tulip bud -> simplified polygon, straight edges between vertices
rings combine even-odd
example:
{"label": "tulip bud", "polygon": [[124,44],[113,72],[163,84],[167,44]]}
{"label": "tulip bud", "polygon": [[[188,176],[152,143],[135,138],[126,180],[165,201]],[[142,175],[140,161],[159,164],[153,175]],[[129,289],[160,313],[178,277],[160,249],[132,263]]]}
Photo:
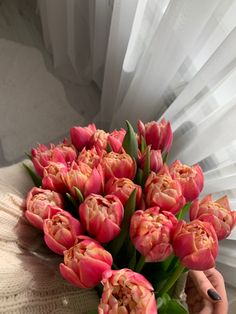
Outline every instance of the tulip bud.
{"label": "tulip bud", "polygon": [[85,236],[79,236],[77,239],[77,243],[67,251],[64,251],[64,265],[62,262],[60,265],[60,271],[62,276],[68,281],[72,284],[80,288],[94,288],[101,281],[103,272],[110,269],[113,262],[111,254],[107,251],[96,241]]}
{"label": "tulip bud", "polygon": [[95,124],[90,124],[86,127],[84,127],[76,126],[71,128],[70,131],[71,141],[78,151],[80,151],[85,147],[87,146],[89,142],[92,135],[96,132],[96,128]]}
{"label": "tulip bud", "polygon": [[96,240],[102,243],[107,243],[114,239],[120,232],[120,226],[123,219],[124,211],[123,205],[118,198],[114,195],[107,195],[104,197],[94,194],[90,194],[80,206],[79,209],[79,214],[81,221],[83,225],[91,236],[95,237]]}
{"label": "tulip bud", "polygon": [[42,185],[44,189],[49,189],[57,192],[62,194],[67,192],[67,189],[62,179],[63,174],[67,173],[68,169],[67,168],[64,164],[60,163],[49,162],[48,166],[45,167],[42,181]]}
{"label": "tulip bud", "polygon": [[88,145],[89,148],[95,147],[97,150],[98,151],[102,150],[106,150],[107,146],[107,141],[109,134],[102,130],[98,130],[100,129],[96,130],[90,139]]}
{"label": "tulip bud", "polygon": [[191,167],[183,164],[178,160],[177,160],[170,166],[169,170],[171,175],[173,179],[177,180],[181,184],[182,190],[182,192],[187,201],[192,201],[198,197],[203,188],[204,182],[204,176],[201,167],[197,164]]}
{"label": "tulip bud", "polygon": [[230,208],[227,196],[223,196],[223,197],[213,202],[212,196],[208,195],[200,201],[196,199],[192,204],[190,210],[190,220],[198,219],[199,220],[209,222],[214,228],[217,234],[218,240],[221,240],[228,237],[231,231],[236,223],[236,212]]}
{"label": "tulip bud", "polygon": [[34,187],[30,191],[27,196],[26,201],[26,208],[25,215],[27,219],[31,224],[37,228],[42,230],[43,228],[43,220],[49,217],[49,212],[50,206],[55,207],[56,207],[62,210],[64,208],[62,196],[59,194],[53,191],[43,189]]}
{"label": "tulip bud", "polygon": [[45,167],[49,165],[49,162],[60,163],[65,165],[66,168],[67,164],[67,163],[64,157],[64,153],[63,153],[61,148],[55,147],[55,145],[54,144],[50,144],[49,148],[43,144],[39,144],[37,148],[33,148],[31,152],[32,156],[32,161],[36,170],[40,177],[43,177],[44,169]]}
{"label": "tulip bud", "polygon": [[136,211],[133,215],[131,219],[130,228],[130,237],[135,247],[145,258],[145,262],[151,262],[164,261],[173,251],[171,243],[171,235],[173,230],[177,223],[177,219],[172,213],[164,211],[160,212],[160,207],[153,207],[144,211],[140,210]]}
{"label": "tulip bud", "polygon": [[181,184],[177,181],[172,179],[169,172],[168,168],[165,164],[160,172],[156,175],[153,171],[149,176],[145,185],[145,191],[146,203],[148,207],[158,206],[162,210],[169,211],[175,214],[184,206],[186,202],[184,197],[182,194]]}
{"label": "tulip bud", "polygon": [[122,313],[126,314],[130,313],[145,314],[157,314],[157,307],[154,292],[152,285],[148,282],[144,276],[138,273],[134,272],[129,269],[121,269],[119,270],[109,270],[104,272],[102,282],[103,286],[104,286],[102,295],[98,309],[98,314],[118,313]]}
{"label": "tulip bud", "polygon": [[113,152],[112,152],[105,154],[101,162],[102,167],[104,172],[105,179],[107,180],[111,178],[112,177],[133,179],[135,175],[136,171],[136,164],[135,160],[131,158],[128,154],[124,153],[121,154]]}
{"label": "tulip bud", "polygon": [[96,168],[91,169],[87,164],[81,162],[78,164],[76,164],[75,161],[72,165],[70,170],[62,175],[62,179],[65,184],[69,190],[72,196],[76,199],[77,195],[74,187],[78,188],[85,197],[91,193],[93,193],[100,194],[103,190],[104,183],[103,172],[100,165]]}
{"label": "tulip bud", "polygon": [[123,128],[119,130],[114,130],[113,132],[109,134],[108,139],[108,143],[113,151],[117,153],[121,153],[122,149],[122,143],[124,139],[124,137],[126,133],[126,132]]}
{"label": "tulip bud", "polygon": [[77,155],[75,147],[71,144],[65,139],[62,143],[59,143],[56,147],[62,154],[66,162],[68,167],[70,167],[71,163],[76,159]]}
{"label": "tulip bud", "polygon": [[63,252],[73,246],[77,237],[83,233],[83,229],[79,221],[73,217],[72,217],[70,213],[66,211],[57,211],[49,218],[44,220],[43,227],[44,235],[44,239],[48,247],[54,252],[63,256]]}
{"label": "tulip bud", "polygon": [[105,193],[107,194],[111,194],[117,196],[123,205],[125,205],[131,194],[136,187],[136,205],[138,208],[141,203],[142,195],[142,188],[129,179],[127,178],[112,178],[106,183],[105,188]]}
{"label": "tulip bud", "polygon": [[145,140],[147,145],[151,145],[151,148],[155,150],[159,150],[159,149],[163,152],[169,152],[172,144],[173,136],[171,128],[170,122],[168,122],[164,119],[163,118],[160,122],[156,122],[154,121],[144,124],[143,123],[143,122],[139,120],[138,125],[138,133],[140,137],[143,136]]}
{"label": "tulip bud", "polygon": [[102,158],[102,156],[107,152],[105,151],[99,151],[99,154],[97,151],[95,148],[96,147],[91,148],[93,149],[87,150],[84,148],[80,153],[77,160],[77,164],[80,164],[81,162],[87,164],[90,168],[94,169],[93,168],[98,166]]}
{"label": "tulip bud", "polygon": [[[162,150],[150,150],[150,170],[156,173],[162,168],[163,164],[162,156],[161,151]],[[139,153],[139,162],[141,169],[144,169],[144,167],[146,156],[146,150],[143,154]]]}
{"label": "tulip bud", "polygon": [[216,257],[218,253],[218,241],[217,236],[213,227],[207,222],[203,222],[199,220],[194,220],[188,223],[182,220],[178,222],[178,223],[174,232],[173,237],[172,243],[174,251],[177,257],[179,257],[182,264],[186,267],[190,269],[199,270],[206,270],[210,268],[214,267]]}

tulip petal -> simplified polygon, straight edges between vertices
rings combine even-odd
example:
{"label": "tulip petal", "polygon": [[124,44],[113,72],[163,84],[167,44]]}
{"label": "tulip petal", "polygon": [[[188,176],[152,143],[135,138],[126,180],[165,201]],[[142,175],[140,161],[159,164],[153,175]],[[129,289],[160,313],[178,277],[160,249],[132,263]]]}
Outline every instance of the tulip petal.
{"label": "tulip petal", "polygon": [[80,260],[80,266],[79,264],[80,272],[80,279],[83,285],[87,287],[88,288],[94,288],[102,279],[102,273],[106,270],[110,269],[109,265],[97,259],[97,260],[94,259],[89,257],[85,257]]}
{"label": "tulip petal", "polygon": [[74,271],[62,263],[61,262],[59,266],[60,272],[63,278],[72,284],[80,288],[86,288],[88,287],[83,284],[81,282],[78,278],[78,277],[74,272]]}

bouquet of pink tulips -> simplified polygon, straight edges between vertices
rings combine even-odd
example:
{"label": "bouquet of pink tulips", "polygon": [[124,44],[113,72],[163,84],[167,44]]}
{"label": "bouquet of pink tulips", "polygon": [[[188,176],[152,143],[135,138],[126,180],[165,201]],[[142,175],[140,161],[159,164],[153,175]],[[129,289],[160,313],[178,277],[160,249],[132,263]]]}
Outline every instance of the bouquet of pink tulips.
{"label": "bouquet of pink tulips", "polygon": [[[94,313],[104,314],[113,313],[149,314],[160,313],[187,313],[187,309],[172,295],[176,283],[181,274],[189,269],[206,270],[214,266],[218,250],[218,241],[227,237],[236,223],[236,212],[230,209],[227,196],[213,201],[211,194],[202,199],[198,198],[203,188],[204,178],[200,165],[187,166],[177,160],[169,166],[167,162],[167,156],[171,148],[173,136],[170,123],[163,119],[159,122],[144,123],[139,120],[137,134],[127,121],[127,129],[115,130],[109,133],[99,129],[92,123],[86,127],[75,126],[70,129],[70,139],[56,145],[52,144],[48,147],[41,144],[33,149],[30,156],[36,172],[31,167],[24,165],[37,185],[27,194],[25,216],[30,224],[43,231],[46,245],[54,252],[64,257],[58,268],[63,278],[79,288],[97,288],[100,298],[100,303]],[[185,220],[189,210],[189,219]]]}

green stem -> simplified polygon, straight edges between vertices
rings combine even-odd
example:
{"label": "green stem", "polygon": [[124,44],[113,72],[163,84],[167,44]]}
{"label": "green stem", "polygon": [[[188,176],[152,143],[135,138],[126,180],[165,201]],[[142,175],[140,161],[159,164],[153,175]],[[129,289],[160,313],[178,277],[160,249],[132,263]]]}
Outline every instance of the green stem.
{"label": "green stem", "polygon": [[139,260],[135,268],[135,272],[141,273],[140,272],[142,269],[145,263],[145,257],[143,256],[142,255],[139,259]]}
{"label": "green stem", "polygon": [[171,277],[170,276],[164,285],[158,293],[158,296],[162,296],[163,294],[167,293],[177,280],[180,276],[185,268],[181,263],[176,267],[176,268]]}

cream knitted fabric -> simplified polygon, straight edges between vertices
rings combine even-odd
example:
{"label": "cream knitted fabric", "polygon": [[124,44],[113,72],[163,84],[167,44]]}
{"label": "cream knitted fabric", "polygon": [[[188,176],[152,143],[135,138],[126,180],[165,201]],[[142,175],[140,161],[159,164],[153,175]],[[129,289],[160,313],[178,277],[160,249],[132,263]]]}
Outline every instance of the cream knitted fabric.
{"label": "cream knitted fabric", "polygon": [[24,198],[26,194],[32,186],[31,181],[20,163],[12,166],[0,169],[0,313],[29,314],[38,314],[57,313],[66,314],[79,313],[84,314],[97,307],[99,301],[95,290],[79,289],[74,287],[67,283],[60,275],[58,271],[58,265],[61,259],[45,248],[42,235],[35,229],[30,226],[24,218],[22,214],[22,206]]}

